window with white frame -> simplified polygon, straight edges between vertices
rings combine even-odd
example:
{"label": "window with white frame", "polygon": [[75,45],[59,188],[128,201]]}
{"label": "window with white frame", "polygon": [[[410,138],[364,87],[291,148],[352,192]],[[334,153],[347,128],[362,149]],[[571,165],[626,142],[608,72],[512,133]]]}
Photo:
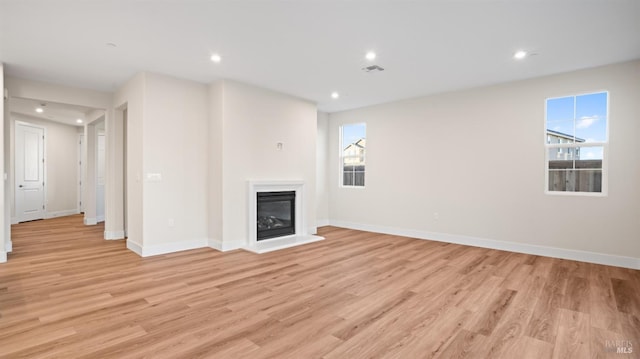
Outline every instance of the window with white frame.
{"label": "window with white frame", "polygon": [[599,92],[579,95],[546,99],[546,131],[545,135],[546,159],[546,188],[548,193],[575,193],[606,194],[606,158],[608,143],[608,92]]}
{"label": "window with white frame", "polygon": [[364,187],[365,181],[366,126],[363,122],[358,124],[345,124],[340,127],[340,150],[341,182],[341,186],[358,187]]}

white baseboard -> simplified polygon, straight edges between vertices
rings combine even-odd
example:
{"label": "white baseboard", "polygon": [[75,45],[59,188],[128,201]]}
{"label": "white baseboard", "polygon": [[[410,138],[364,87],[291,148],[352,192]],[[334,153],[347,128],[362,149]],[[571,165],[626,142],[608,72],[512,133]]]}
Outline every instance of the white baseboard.
{"label": "white baseboard", "polygon": [[327,219],[319,219],[315,221],[317,222],[316,223],[317,227],[321,227],[328,226],[330,225],[330,221]]}
{"label": "white baseboard", "polygon": [[49,219],[59,217],[74,215],[79,213],[77,209],[69,209],[71,210],[54,211],[50,212],[46,212],[44,216],[45,219]]}
{"label": "white baseboard", "polygon": [[208,247],[206,238],[200,240],[196,240],[176,242],[167,243],[155,245],[140,246],[139,244],[127,240],[127,247],[139,255],[145,257],[164,254],[193,249]]}
{"label": "white baseboard", "polygon": [[5,242],[5,251],[8,253],[12,252],[12,242],[13,241],[9,240]]}
{"label": "white baseboard", "polygon": [[99,222],[103,222],[105,221],[105,217],[104,215],[100,215],[96,217],[96,221],[99,223]]}
{"label": "white baseboard", "polygon": [[7,252],[1,251],[0,252],[0,263],[3,263],[7,262]]}
{"label": "white baseboard", "polygon": [[97,225],[97,219],[95,218],[89,218],[85,217],[83,221],[84,223],[84,225]]}
{"label": "white baseboard", "polygon": [[12,217],[11,219],[11,223],[12,225],[17,224],[19,223],[18,219],[16,217]]}
{"label": "white baseboard", "polygon": [[246,245],[246,241],[241,240],[231,241],[223,241],[216,239],[208,239],[208,246],[219,251],[225,252],[242,248]]}
{"label": "white baseboard", "polygon": [[142,246],[130,240],[127,240],[126,243],[127,248],[132,251],[139,255],[139,256],[143,256]]}
{"label": "white baseboard", "polygon": [[560,248],[521,243],[510,242],[467,236],[398,228],[373,225],[342,221],[330,220],[330,224],[334,226],[352,229],[430,240],[486,248],[558,258],[635,269],[640,269],[640,258],[622,256],[578,250]]}
{"label": "white baseboard", "polygon": [[120,230],[118,231],[104,231],[104,239],[107,240],[116,240],[123,239],[125,238],[125,234],[124,230]]}

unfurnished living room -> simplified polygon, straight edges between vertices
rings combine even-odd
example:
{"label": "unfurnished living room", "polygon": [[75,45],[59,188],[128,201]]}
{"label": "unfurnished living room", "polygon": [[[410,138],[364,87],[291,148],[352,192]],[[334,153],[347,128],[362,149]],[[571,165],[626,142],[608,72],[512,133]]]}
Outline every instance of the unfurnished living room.
{"label": "unfurnished living room", "polygon": [[640,6],[639,0],[400,1],[0,0],[0,105],[3,184],[0,195],[0,358],[638,358],[640,350]]}

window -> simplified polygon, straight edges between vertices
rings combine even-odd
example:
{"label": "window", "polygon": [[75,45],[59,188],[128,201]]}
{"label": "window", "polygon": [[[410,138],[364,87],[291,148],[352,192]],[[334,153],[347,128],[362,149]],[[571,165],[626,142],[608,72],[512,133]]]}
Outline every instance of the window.
{"label": "window", "polygon": [[547,193],[589,193],[606,194],[606,153],[608,145],[608,91],[581,95],[546,99],[546,173]]}
{"label": "window", "polygon": [[364,187],[365,181],[365,163],[366,141],[366,126],[363,122],[359,124],[351,124],[340,126],[340,153],[341,159],[340,163],[341,167],[341,183],[343,186]]}

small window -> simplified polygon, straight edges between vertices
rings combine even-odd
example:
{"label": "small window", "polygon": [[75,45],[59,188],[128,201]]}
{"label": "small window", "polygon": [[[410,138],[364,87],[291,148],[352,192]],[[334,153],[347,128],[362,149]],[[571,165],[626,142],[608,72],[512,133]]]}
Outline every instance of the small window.
{"label": "small window", "polygon": [[340,163],[341,167],[341,182],[342,186],[359,187],[364,187],[365,181],[366,125],[363,123],[358,124],[351,124],[340,126],[340,153],[341,159]]}
{"label": "small window", "polygon": [[604,92],[548,99],[546,101],[546,173],[547,193],[595,193],[602,194],[606,193],[606,170],[605,161],[608,144],[608,92]]}

